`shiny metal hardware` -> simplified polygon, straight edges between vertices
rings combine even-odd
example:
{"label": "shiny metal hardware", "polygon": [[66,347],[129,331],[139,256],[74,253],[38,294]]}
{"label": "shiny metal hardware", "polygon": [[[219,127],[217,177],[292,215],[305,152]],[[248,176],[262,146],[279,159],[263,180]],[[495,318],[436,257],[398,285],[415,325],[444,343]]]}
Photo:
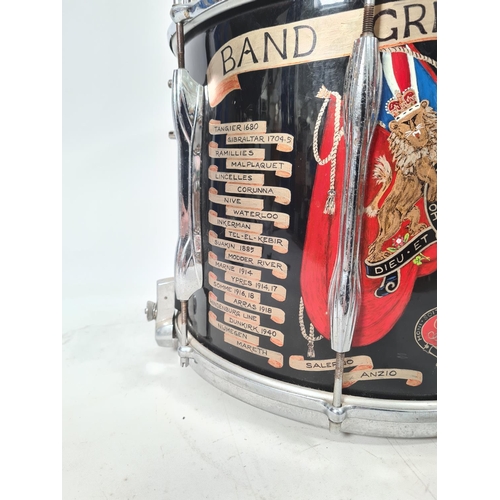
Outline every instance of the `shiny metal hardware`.
{"label": "shiny metal hardware", "polygon": [[203,279],[201,220],[201,172],[202,132],[204,112],[204,87],[193,80],[185,69],[179,69],[174,71],[173,88],[173,107],[175,118],[175,134],[178,141],[179,215],[179,237],[176,256],[175,281],[175,290],[177,299],[181,301],[187,301],[193,293],[202,287]]}
{"label": "shiny metal hardware", "polygon": [[184,68],[184,23],[189,17],[189,10],[194,3],[182,0],[174,0],[170,15],[174,19],[177,48],[178,69],[174,71],[173,79],[167,83],[173,90],[172,105],[176,131],[169,133],[169,137],[178,139],[179,218],[179,238],[176,252],[175,273],[175,297],[180,302],[181,310],[176,323],[178,329],[179,351],[182,366],[188,366],[189,358],[181,355],[183,351],[188,345],[188,315],[188,301],[192,294],[203,286],[203,279],[201,221],[201,157],[205,94],[204,87],[193,80]]}
{"label": "shiny metal hardware", "polygon": [[178,23],[182,22],[186,24],[194,24],[197,19],[206,14],[215,15],[248,3],[254,2],[256,0],[192,0],[190,1],[175,1],[170,13],[172,19],[174,23]]}
{"label": "shiny metal hardware", "polygon": [[147,319],[148,322],[151,321],[157,317],[157,306],[156,302],[148,301],[146,305],[145,312]]}
{"label": "shiny metal hardware", "polygon": [[[188,332],[185,346],[179,344],[177,351],[182,367],[192,366],[196,373],[209,383],[220,390],[246,403],[279,416],[316,427],[326,429],[334,433],[338,432],[380,437],[409,438],[432,438],[437,436],[437,401],[414,401],[379,399],[342,395],[342,407],[336,408],[331,403],[331,393],[280,381],[243,368],[217,355],[203,345]],[[173,307],[172,292],[173,279],[158,280],[158,309],[157,332],[161,324],[168,329],[173,326],[172,339],[178,337],[184,327],[181,323],[181,314]],[[157,343],[162,346],[172,346],[166,340],[168,336],[165,332],[157,336]]]}
{"label": "shiny metal hardware", "polygon": [[188,22],[195,18],[200,14],[217,5],[224,3],[228,3],[228,0],[194,0],[190,1],[174,0],[174,4],[171,10],[171,17],[174,23],[183,23]]}
{"label": "shiny metal hardware", "polygon": [[335,408],[331,402],[331,392],[316,390],[273,379],[245,369],[218,356],[204,346],[189,334],[189,347],[178,353],[187,361],[192,361],[190,366],[205,380],[222,391],[246,403],[279,416],[317,427],[327,429],[334,433],[338,432],[380,437],[409,438],[432,438],[437,436],[437,401],[410,401],[377,399],[342,395],[342,408]]}
{"label": "shiny metal hardware", "polygon": [[157,281],[157,302],[148,301],[145,309],[145,313],[148,321],[156,320],[155,329],[155,338],[158,345],[164,347],[174,347],[176,336],[174,322],[176,314],[175,303],[174,278],[165,278]]}
{"label": "shiny metal hardware", "polygon": [[191,18],[191,14],[197,10],[199,6],[200,1],[190,1],[174,0],[171,10],[170,14],[172,19],[176,24],[185,22]]}
{"label": "shiny metal hardware", "polygon": [[179,216],[179,237],[176,254],[175,277],[175,288],[176,298],[181,301],[187,301],[193,293],[202,287],[203,277],[201,222],[201,169],[202,133],[204,110],[204,87],[195,82],[185,69],[174,70],[173,89],[173,107],[175,119],[175,134],[178,141]]}
{"label": "shiny metal hardware", "polygon": [[[187,324],[182,323],[184,320],[182,312],[178,312],[178,314],[176,315],[174,323],[177,337],[184,335],[186,335],[186,340],[179,344],[177,351],[180,359],[180,363],[181,367],[185,367],[189,366],[189,362],[192,357],[193,350],[190,344],[190,337],[187,332]],[[185,301],[184,304],[188,304]]]}
{"label": "shiny metal hardware", "polygon": [[[189,362],[189,351],[187,333],[187,315],[188,301],[194,292],[202,287],[203,277],[201,222],[201,161],[205,92],[204,87],[193,80],[185,69],[181,68],[174,71],[173,79],[168,83],[172,90],[172,103],[175,132],[170,132],[168,137],[177,139],[178,149],[179,215],[179,237],[176,252],[175,277],[157,281],[157,303],[148,302],[145,310],[148,320],[156,319],[156,340],[158,345],[170,347],[174,345],[174,339],[178,339],[178,350],[182,366],[187,366]],[[181,310],[175,310],[175,299],[180,302]]]}
{"label": "shiny metal hardware", "polygon": [[359,255],[367,166],[372,137],[374,131],[379,110],[382,72],[377,39],[373,32],[373,16],[375,0],[365,0],[365,4],[362,35],[354,42],[353,49],[346,74],[344,90],[344,132],[346,147],[346,154],[344,180],[338,249],[338,258],[333,271],[329,291],[329,302],[332,350],[336,351],[336,365],[334,387],[334,407],[341,407],[342,382],[345,353],[350,350],[359,308],[360,292],[360,268]]}
{"label": "shiny metal hardware", "polygon": [[189,15],[191,4],[194,3],[186,0],[173,0],[173,5],[171,11],[171,16],[175,24],[175,31],[177,44],[177,48],[176,52],[178,60],[178,68],[185,68],[184,49],[184,22],[189,19]]}
{"label": "shiny metal hardware", "polygon": [[212,16],[221,14],[231,9],[233,9],[248,3],[254,2],[256,0],[194,0],[186,2],[175,2],[170,13],[173,23],[168,30],[168,36],[172,50],[177,54],[177,49],[173,43],[177,33],[176,27],[179,23],[183,25],[183,35],[187,34],[191,30]]}
{"label": "shiny metal hardware", "polygon": [[[203,284],[203,273],[201,223],[201,165],[202,139],[205,98],[205,89],[191,78],[187,70],[180,68],[174,71],[173,84],[173,110],[175,118],[175,135],[178,141],[179,215],[179,237],[176,254],[175,273],[175,294],[181,305],[181,311],[179,317],[179,347],[187,347],[187,311],[188,301],[192,294],[201,288]],[[188,358],[181,358],[181,366],[187,366]]]}

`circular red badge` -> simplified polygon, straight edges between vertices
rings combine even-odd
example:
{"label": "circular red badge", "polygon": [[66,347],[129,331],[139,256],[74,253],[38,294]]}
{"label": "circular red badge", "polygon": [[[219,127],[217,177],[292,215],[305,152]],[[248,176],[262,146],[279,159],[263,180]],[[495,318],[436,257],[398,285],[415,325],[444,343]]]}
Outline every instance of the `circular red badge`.
{"label": "circular red badge", "polygon": [[433,308],[422,315],[419,319],[415,327],[414,335],[416,341],[423,350],[436,357],[437,357],[437,308]]}

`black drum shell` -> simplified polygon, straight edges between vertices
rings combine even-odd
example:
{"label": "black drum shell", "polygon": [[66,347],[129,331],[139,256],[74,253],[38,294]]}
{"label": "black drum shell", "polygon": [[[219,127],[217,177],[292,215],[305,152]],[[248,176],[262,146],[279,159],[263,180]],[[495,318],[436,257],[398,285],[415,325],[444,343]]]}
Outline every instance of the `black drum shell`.
{"label": "black drum shell", "polygon": [[[327,338],[314,341],[314,357],[307,357],[308,345],[300,326],[301,275],[309,215],[318,165],[313,153],[314,129],[324,101],[316,96],[322,85],[342,94],[348,56],[242,73],[238,76],[241,89],[232,91],[214,108],[207,104],[207,118],[223,123],[265,121],[268,131],[291,135],[294,139],[293,152],[279,152],[274,145],[264,145],[266,159],[290,162],[293,166],[292,175],[287,178],[277,176],[272,172],[264,172],[265,185],[288,189],[292,195],[289,205],[278,204],[272,196],[263,196],[263,211],[287,214],[290,222],[288,228],[278,228],[271,222],[263,222],[264,234],[288,240],[288,252],[280,254],[267,245],[262,245],[262,258],[283,262],[287,268],[287,278],[278,280],[268,269],[261,269],[262,281],[283,286],[287,292],[286,301],[279,302],[262,293],[261,304],[282,309],[286,321],[278,324],[261,314],[260,325],[283,332],[285,341],[281,347],[273,344],[270,337],[259,335],[259,348],[282,354],[283,364],[279,369],[271,365],[267,358],[225,342],[223,333],[209,322],[209,312],[215,313],[219,321],[223,322],[223,313],[210,304],[210,293],[215,294],[218,301],[224,303],[224,294],[210,286],[210,276],[215,274],[219,281],[224,281],[224,273],[209,264],[209,252],[214,253],[219,261],[224,261],[226,251],[216,247],[209,241],[214,232],[219,239],[226,239],[224,228],[214,226],[209,220],[209,211],[215,211],[219,217],[225,217],[223,208],[209,200],[209,190],[215,188],[218,193],[224,192],[225,183],[210,180],[208,176],[209,167],[215,164],[220,172],[230,172],[225,167],[225,161],[204,156],[201,199],[204,264],[204,288],[196,293],[189,302],[190,332],[204,345],[221,357],[256,373],[301,386],[330,391],[333,386],[333,368],[330,362],[335,355]],[[437,319],[436,304],[437,273],[435,271],[415,279],[409,300],[397,322],[382,338],[368,345],[355,347],[347,354],[347,358],[368,357],[373,362],[371,367],[361,367],[368,375],[343,390],[347,394],[365,397],[416,400],[435,400],[437,392],[437,347],[424,343],[419,336],[419,328],[428,321]],[[207,20],[186,33],[185,62],[190,75],[201,84],[206,85],[208,63],[223,45],[238,36],[261,29],[362,8],[362,1],[348,1],[329,4],[310,0],[269,2],[251,2],[217,15],[217,8]],[[434,39],[413,44],[419,53],[432,60],[437,60],[437,44]],[[403,379],[390,377],[397,370],[419,372],[423,378],[417,386]],[[228,147],[222,135],[212,135],[206,122],[203,135],[207,146],[214,141],[221,147]],[[301,357],[318,371],[298,370],[290,366],[290,358]],[[303,317],[303,326],[308,334],[310,325],[306,310]]]}

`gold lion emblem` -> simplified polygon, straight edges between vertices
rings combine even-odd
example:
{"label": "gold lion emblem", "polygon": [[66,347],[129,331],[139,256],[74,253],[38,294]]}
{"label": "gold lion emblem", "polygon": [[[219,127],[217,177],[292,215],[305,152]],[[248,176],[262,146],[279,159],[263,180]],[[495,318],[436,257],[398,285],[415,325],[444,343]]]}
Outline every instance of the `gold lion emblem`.
{"label": "gold lion emblem", "polygon": [[435,202],[437,198],[437,114],[429,105],[429,100],[422,100],[418,108],[400,120],[394,120],[389,123],[389,147],[394,159],[396,176],[393,187],[381,207],[377,206],[392,181],[392,169],[385,156],[378,157],[373,176],[382,187],[366,209],[367,216],[378,218],[379,230],[377,237],[368,249],[368,262],[377,262],[389,256],[390,252],[382,250],[383,245],[398,232],[404,219],[409,221],[409,234],[413,237],[428,226],[420,221],[420,211],[416,204],[423,195],[425,186],[427,186],[426,198],[430,202]]}

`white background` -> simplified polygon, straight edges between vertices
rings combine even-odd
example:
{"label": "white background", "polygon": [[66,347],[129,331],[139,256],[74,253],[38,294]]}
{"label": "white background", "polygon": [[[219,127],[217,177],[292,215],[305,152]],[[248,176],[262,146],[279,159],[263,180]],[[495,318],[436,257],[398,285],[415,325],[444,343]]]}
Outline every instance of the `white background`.
{"label": "white background", "polygon": [[81,324],[111,322],[118,312],[130,319],[142,313],[146,299],[156,300],[156,280],[173,275],[174,253],[178,230],[177,215],[177,142],[168,138],[168,132],[173,129],[171,110],[171,90],[166,86],[176,63],[168,45],[167,30],[170,24],[168,1],[98,0],[66,0],[63,4],[63,187],[63,271],[64,329],[70,329]]}
{"label": "white background", "polygon": [[[171,128],[169,91],[166,85],[173,65],[166,41],[169,1],[66,0],[62,3],[26,1],[0,3],[0,169],[2,332],[0,374],[3,410],[0,414],[2,473],[0,495],[4,498],[124,499],[189,498],[291,498],[297,490],[305,498],[328,495],[340,499],[374,498],[385,491],[385,498],[422,498],[435,493],[435,477],[428,473],[430,492],[419,478],[428,466],[420,453],[429,443],[405,444],[352,437],[340,442],[318,430],[271,416],[228,397],[203,382],[190,370],[180,370],[175,354],[155,347],[152,326],[141,317],[145,300],[154,298],[156,279],[171,274],[176,234],[176,189],[174,144],[165,137]],[[440,9],[440,102],[440,221],[440,332],[439,492],[446,498],[490,498],[497,474],[496,357],[498,351],[496,225],[498,190],[497,134],[494,92],[497,6],[467,5]]]}

